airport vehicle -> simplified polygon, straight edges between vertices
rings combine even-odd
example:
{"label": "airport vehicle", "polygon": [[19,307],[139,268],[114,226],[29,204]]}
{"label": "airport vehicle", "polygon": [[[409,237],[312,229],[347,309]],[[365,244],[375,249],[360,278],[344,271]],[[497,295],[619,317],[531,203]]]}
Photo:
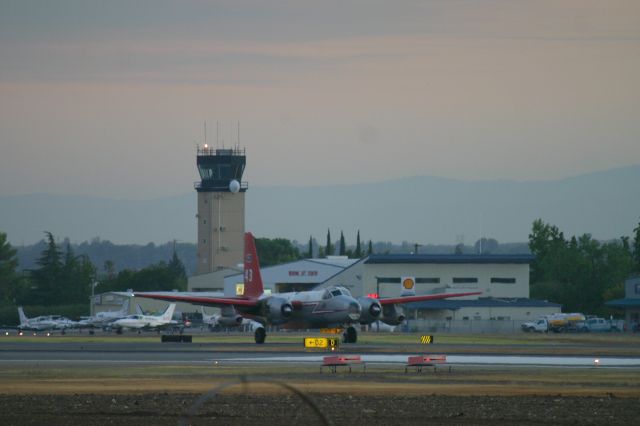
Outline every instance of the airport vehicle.
{"label": "airport vehicle", "polygon": [[622,331],[623,327],[619,325],[619,321],[611,320],[607,320],[603,318],[594,317],[587,319],[579,324],[580,331],[587,332],[603,332],[618,331]]}
{"label": "airport vehicle", "polygon": [[138,314],[130,315],[114,321],[110,324],[111,328],[116,329],[120,334],[123,329],[134,329],[139,331],[146,330],[159,330],[172,327],[180,327],[181,324],[177,321],[171,320],[177,304],[171,303],[163,313],[159,315],[146,315]]}
{"label": "airport vehicle", "polygon": [[242,296],[228,297],[201,296],[177,292],[171,293],[135,293],[136,296],[175,302],[179,301],[204,306],[221,307],[221,317],[225,322],[241,324],[244,318],[252,319],[261,325],[254,330],[255,343],[261,344],[265,342],[266,336],[265,325],[278,325],[284,328],[302,329],[347,327],[344,336],[345,343],[355,343],[357,338],[356,324],[370,324],[380,319],[385,323],[391,325],[398,325],[404,321],[405,317],[398,305],[411,302],[477,295],[482,292],[451,293],[405,296],[383,299],[368,297],[354,298],[346,288],[338,286],[320,290],[280,293],[268,295],[264,293],[258,258],[253,234],[245,233],[244,285],[244,292]]}
{"label": "airport vehicle", "polygon": [[27,318],[22,307],[18,307],[18,311],[20,320],[20,324],[17,328],[21,330],[46,331],[44,330],[61,330],[64,332],[66,329],[78,327],[78,322],[70,320],[71,319],[58,315],[39,316],[31,318]]}
{"label": "airport vehicle", "polygon": [[126,299],[123,304],[120,310],[114,311],[105,311],[96,313],[96,315],[80,320],[78,324],[82,327],[86,327],[107,328],[111,322],[125,317],[129,315],[128,311],[129,309],[129,299]]}
{"label": "airport vehicle", "polygon": [[581,325],[586,319],[584,315],[580,313],[559,313],[542,317],[532,322],[526,322],[521,325],[522,330],[526,332],[546,332],[550,331],[555,332],[581,331]]}

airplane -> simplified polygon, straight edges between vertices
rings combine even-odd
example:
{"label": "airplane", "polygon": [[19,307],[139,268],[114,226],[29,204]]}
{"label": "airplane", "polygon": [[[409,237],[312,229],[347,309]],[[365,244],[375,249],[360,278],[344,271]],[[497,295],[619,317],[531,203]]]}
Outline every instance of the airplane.
{"label": "airplane", "polygon": [[242,318],[243,321],[237,322],[236,318],[232,317],[226,317],[222,315],[218,314],[214,314],[210,315],[206,314],[204,307],[201,308],[202,316],[202,320],[204,324],[208,325],[210,331],[218,326],[225,327],[234,327],[247,326],[253,331],[262,326],[261,324],[253,320],[246,318]]}
{"label": "airplane", "polygon": [[20,325],[18,326],[18,330],[29,330],[36,331],[55,330],[59,329],[63,331],[69,328],[74,328],[78,326],[78,322],[70,320],[71,319],[58,315],[39,316],[31,318],[27,318],[25,314],[22,305],[18,309],[20,321]]}
{"label": "airplane", "polygon": [[134,329],[139,331],[146,330],[157,330],[159,331],[164,328],[180,326],[178,322],[171,319],[176,307],[176,303],[171,303],[163,313],[159,315],[147,315],[139,314],[129,315],[123,318],[117,319],[110,324],[111,328],[116,329],[117,333],[121,333],[123,329]]}
{"label": "airplane", "polygon": [[256,344],[263,344],[266,339],[265,325],[276,325],[294,329],[337,328],[346,327],[343,339],[345,343],[357,343],[356,324],[370,324],[380,319],[385,323],[391,325],[398,325],[404,321],[405,317],[398,305],[419,301],[478,295],[482,292],[476,292],[403,296],[381,299],[370,297],[354,298],[347,288],[339,286],[331,287],[326,289],[272,294],[268,295],[264,293],[257,252],[253,235],[249,231],[245,236],[244,281],[244,292],[243,296],[225,297],[201,296],[177,292],[169,293],[135,293],[136,296],[175,302],[184,302],[204,306],[221,307],[221,317],[225,322],[242,324],[243,318],[251,319],[261,324],[253,331]]}
{"label": "airplane", "polygon": [[79,322],[80,325],[86,327],[108,327],[110,323],[114,321],[125,317],[129,315],[129,304],[130,300],[126,299],[123,304],[120,310],[114,311],[107,311],[99,312],[95,315],[84,319]]}

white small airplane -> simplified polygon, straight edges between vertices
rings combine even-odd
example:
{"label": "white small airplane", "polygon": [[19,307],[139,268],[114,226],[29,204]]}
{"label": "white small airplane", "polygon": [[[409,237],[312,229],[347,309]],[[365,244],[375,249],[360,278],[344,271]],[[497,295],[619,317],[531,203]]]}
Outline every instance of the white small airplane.
{"label": "white small airplane", "polygon": [[128,311],[129,309],[129,299],[126,299],[123,304],[120,310],[114,311],[105,311],[96,313],[96,315],[84,319],[79,322],[79,325],[85,327],[108,327],[110,323],[114,321],[125,317],[129,315]]}
{"label": "white small airplane", "polygon": [[44,330],[61,330],[63,331],[70,328],[74,328],[78,326],[78,322],[70,320],[71,319],[58,315],[39,316],[31,318],[27,318],[22,307],[18,307],[18,311],[20,320],[20,324],[17,328],[21,330],[46,331]]}
{"label": "white small airplane", "polygon": [[179,327],[181,324],[177,321],[171,320],[176,307],[176,303],[171,303],[163,313],[159,315],[145,315],[141,314],[129,315],[123,318],[114,321],[110,324],[111,328],[116,329],[118,333],[121,333],[123,329],[134,329],[139,331],[146,330],[158,330],[171,327]]}

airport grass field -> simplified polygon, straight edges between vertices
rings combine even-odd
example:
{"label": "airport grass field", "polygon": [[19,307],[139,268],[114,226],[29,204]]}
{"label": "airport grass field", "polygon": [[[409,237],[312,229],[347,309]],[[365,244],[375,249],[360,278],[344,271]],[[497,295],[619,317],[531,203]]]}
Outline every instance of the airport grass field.
{"label": "airport grass field", "polygon": [[[365,423],[369,425],[404,424],[633,424],[640,409],[640,370],[636,368],[565,367],[531,367],[456,365],[450,374],[446,368],[421,373],[405,372],[401,365],[367,365],[366,373],[357,367],[334,374],[320,374],[317,364],[273,363],[164,363],[148,364],[68,363],[0,363],[0,424],[54,424],[77,425],[127,424],[148,425],[179,424],[330,424]],[[552,355],[613,356],[640,357],[640,336],[623,334],[579,335],[435,335],[435,345],[418,345],[419,335],[363,333],[357,345],[341,345],[344,353],[421,353],[539,353]],[[157,335],[73,335],[44,337],[6,336],[0,340],[0,350],[11,350],[23,342],[35,342],[39,348],[96,344],[108,351],[110,346],[144,345],[150,351],[207,351],[213,354],[241,350],[249,352],[306,352],[301,343],[304,333],[271,333],[265,345],[252,344],[252,335],[194,334],[192,344],[161,344]]]}

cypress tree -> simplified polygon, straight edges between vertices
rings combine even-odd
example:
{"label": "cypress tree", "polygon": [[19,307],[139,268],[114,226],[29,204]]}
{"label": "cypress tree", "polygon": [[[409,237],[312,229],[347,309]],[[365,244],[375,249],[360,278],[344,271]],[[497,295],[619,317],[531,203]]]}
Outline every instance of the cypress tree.
{"label": "cypress tree", "polygon": [[308,244],[308,248],[307,257],[308,258],[310,259],[313,258],[313,250],[312,237],[310,236]]}
{"label": "cypress tree", "polygon": [[346,247],[343,231],[341,231],[340,243],[339,250],[339,255],[344,256],[346,253]]}
{"label": "cypress tree", "polygon": [[326,247],[325,251],[325,255],[328,256],[333,255],[334,252],[333,247],[331,241],[330,231],[328,228],[327,236]]}
{"label": "cypress tree", "polygon": [[361,246],[360,233],[358,229],[357,234],[357,239],[355,252],[354,254],[356,258],[361,258],[362,256],[362,250]]}

